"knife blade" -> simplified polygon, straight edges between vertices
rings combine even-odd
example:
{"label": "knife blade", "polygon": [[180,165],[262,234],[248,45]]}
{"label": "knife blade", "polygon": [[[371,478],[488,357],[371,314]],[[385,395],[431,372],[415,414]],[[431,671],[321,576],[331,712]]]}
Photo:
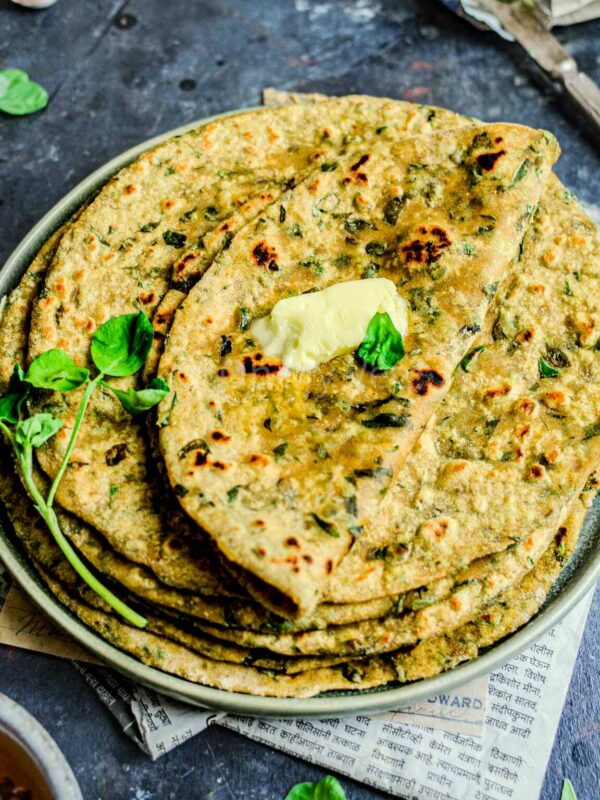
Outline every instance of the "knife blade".
{"label": "knife blade", "polygon": [[504,27],[526,51],[531,58],[554,80],[562,84],[566,92],[577,107],[594,126],[596,135],[600,138],[600,88],[590,77],[579,69],[575,60],[546,28],[532,7],[518,0],[509,3],[498,0],[479,0],[480,4],[495,15]]}

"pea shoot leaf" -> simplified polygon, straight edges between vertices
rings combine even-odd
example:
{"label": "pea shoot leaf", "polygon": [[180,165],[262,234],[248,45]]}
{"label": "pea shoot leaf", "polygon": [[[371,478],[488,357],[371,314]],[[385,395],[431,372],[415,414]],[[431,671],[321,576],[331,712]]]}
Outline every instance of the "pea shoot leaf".
{"label": "pea shoot leaf", "polygon": [[335,777],[328,775],[323,778],[317,783],[304,782],[298,784],[291,789],[286,796],[284,800],[346,800],[346,796],[343,788],[339,782]]}
{"label": "pea shoot leaf", "polygon": [[161,379],[155,378],[148,385],[145,389],[139,390],[130,389],[126,391],[119,390],[105,382],[101,382],[103,386],[113,392],[118,399],[125,410],[132,415],[144,413],[152,408],[156,405],[165,397],[169,394],[169,387],[167,383]]}
{"label": "pea shoot leaf", "polygon": [[141,311],[136,314],[128,314],[112,318],[101,326],[92,337],[91,354],[95,365],[103,374],[115,377],[130,376],[137,372],[143,365],[147,357],[152,344],[154,332],[151,323]]}
{"label": "pea shoot leaf", "polygon": [[25,376],[21,367],[17,364],[14,368],[8,386],[7,393],[0,400],[0,421],[14,424],[18,422],[22,406],[29,394],[31,387],[29,383],[25,380]]}
{"label": "pea shoot leaf", "polygon": [[30,114],[45,107],[48,101],[48,95],[46,91],[40,84],[30,81],[26,72],[16,69],[0,70],[0,110],[8,114],[20,116]]}
{"label": "pea shoot leaf", "polygon": [[65,392],[72,391],[88,381],[90,374],[87,369],[76,365],[68,354],[58,349],[51,349],[39,355],[31,364],[26,374],[25,379],[36,388]]}
{"label": "pea shoot leaf", "polygon": [[55,435],[62,425],[61,421],[57,419],[48,413],[40,413],[23,420],[18,421],[15,428],[15,441],[23,448],[29,447],[37,448],[41,446],[53,436]]}
{"label": "pea shoot leaf", "polygon": [[371,318],[364,338],[357,351],[358,358],[365,366],[378,370],[390,370],[405,356],[405,350],[402,335],[396,328],[388,312],[378,312]]}

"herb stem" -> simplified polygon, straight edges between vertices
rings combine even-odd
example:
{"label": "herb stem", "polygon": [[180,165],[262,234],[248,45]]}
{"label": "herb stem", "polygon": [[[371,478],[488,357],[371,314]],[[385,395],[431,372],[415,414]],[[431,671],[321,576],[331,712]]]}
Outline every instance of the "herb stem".
{"label": "herb stem", "polygon": [[3,423],[5,422],[0,421],[0,429],[13,448],[15,448],[15,440],[12,431]]}
{"label": "herb stem", "polygon": [[104,377],[104,373],[101,372],[91,381],[87,385],[80,403],[75,420],[72,432],[64,455],[57,473],[51,486],[46,502],[48,508],[52,508],[57,489],[63,477],[69,462],[89,401],[93,392]]}
{"label": "herb stem", "polygon": [[104,601],[128,622],[137,628],[144,628],[147,624],[147,620],[122,601],[97,579],[82,561],[62,531],[55,512],[44,499],[37,486],[33,477],[32,450],[28,445],[17,455],[21,472],[26,488],[38,511],[66,559],[76,572],[94,592],[100,596]]}

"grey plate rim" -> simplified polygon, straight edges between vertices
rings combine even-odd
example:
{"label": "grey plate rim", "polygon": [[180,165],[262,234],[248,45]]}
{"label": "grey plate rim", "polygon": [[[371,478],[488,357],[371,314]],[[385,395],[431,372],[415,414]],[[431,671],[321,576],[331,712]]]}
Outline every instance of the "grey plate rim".
{"label": "grey plate rim", "polygon": [[[168,696],[198,706],[241,715],[285,718],[302,717],[327,717],[379,712],[408,705],[453,689],[492,670],[517,655],[562,619],[591,589],[600,576],[600,547],[596,549],[568,580],[566,587],[554,598],[530,622],[474,660],[432,678],[398,687],[368,692],[327,695],[310,698],[278,698],[247,695],[195,684],[146,665],[109,644],[67,611],[45,588],[0,524],[0,559],[18,585],[55,625],[71,635],[76,641],[104,663],[132,680]],[[0,297],[4,296],[21,276],[46,239],[87,199],[93,195],[116,172],[143,152],[167,139],[220,118],[254,110],[256,106],[207,117],[166,132],[125,151],[97,169],[65,195],[30,231],[12,253],[0,271]]]}

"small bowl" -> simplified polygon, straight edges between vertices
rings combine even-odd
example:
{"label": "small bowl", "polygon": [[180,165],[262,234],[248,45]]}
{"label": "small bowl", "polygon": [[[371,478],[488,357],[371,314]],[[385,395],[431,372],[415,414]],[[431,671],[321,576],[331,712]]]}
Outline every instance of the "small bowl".
{"label": "small bowl", "polygon": [[[11,699],[0,693],[0,785],[5,777],[11,778],[19,785],[24,785],[30,792],[31,800],[83,800],[76,778],[54,740],[36,719]],[[8,766],[10,770],[7,775],[4,774]]]}

